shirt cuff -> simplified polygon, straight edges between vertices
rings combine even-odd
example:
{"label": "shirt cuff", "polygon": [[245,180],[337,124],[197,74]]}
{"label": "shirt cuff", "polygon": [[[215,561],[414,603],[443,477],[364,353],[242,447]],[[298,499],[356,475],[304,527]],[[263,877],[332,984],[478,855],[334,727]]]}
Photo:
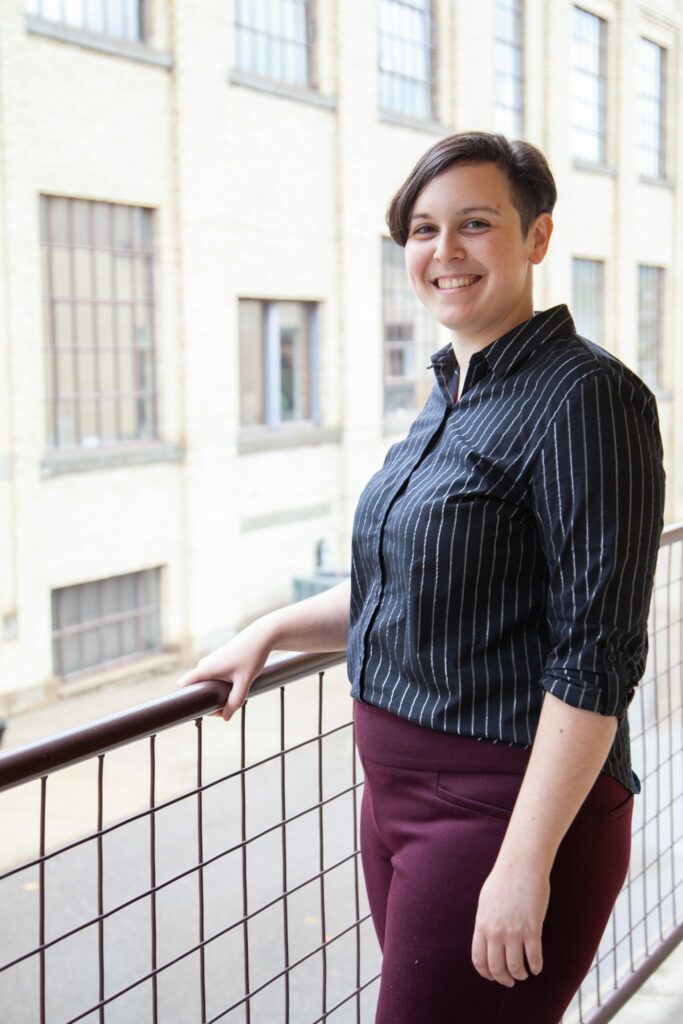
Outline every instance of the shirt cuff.
{"label": "shirt cuff", "polygon": [[542,688],[564,702],[574,707],[593,711],[605,716],[623,717],[634,696],[637,680],[632,671],[623,666],[619,666],[618,654],[613,645],[608,645],[603,654],[604,670],[597,673],[593,668],[587,669],[580,666],[548,666],[540,680]]}

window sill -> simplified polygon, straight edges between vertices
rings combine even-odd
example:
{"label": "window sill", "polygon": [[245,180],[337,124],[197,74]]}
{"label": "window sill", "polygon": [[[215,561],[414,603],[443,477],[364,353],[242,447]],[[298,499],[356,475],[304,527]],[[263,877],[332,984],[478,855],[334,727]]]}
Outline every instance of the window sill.
{"label": "window sill", "polygon": [[411,128],[442,136],[449,133],[451,129],[448,125],[429,119],[421,119],[412,117],[380,108],[378,111],[378,120],[391,125]]}
{"label": "window sill", "polygon": [[102,469],[139,465],[161,462],[183,462],[184,452],[180,445],[170,445],[159,443],[141,443],[137,445],[115,445],[90,449],[75,449],[67,451],[55,451],[46,456],[41,463],[41,476],[46,477],[58,476],[66,473],[96,471]]}
{"label": "window sill", "polygon": [[302,102],[329,109],[336,109],[337,103],[336,98],[331,96],[325,96],[313,88],[264,77],[251,72],[236,68],[230,68],[228,75],[228,80],[231,85],[242,86],[284,98]]}
{"label": "window sill", "polygon": [[337,443],[342,439],[342,431],[340,427],[320,427],[303,425],[271,429],[267,427],[257,428],[244,428],[238,438],[237,448],[238,454],[247,454],[265,451]]}
{"label": "window sill", "polygon": [[287,525],[313,519],[323,519],[332,515],[332,505],[329,501],[318,505],[300,507],[276,511],[262,515],[245,518],[240,521],[240,531],[244,533],[262,529],[271,529],[275,527]]}
{"label": "window sill", "polygon": [[58,694],[67,697],[88,692],[122,680],[136,682],[152,676],[181,670],[182,662],[180,652],[172,645],[164,645],[163,647],[141,652],[137,652],[127,657],[118,659],[105,666],[97,665],[63,677],[53,677],[58,688]]}
{"label": "window sill", "polygon": [[105,35],[51,21],[32,15],[27,15],[25,24],[28,33],[79,46],[87,49],[144,63],[159,66],[169,70],[173,67],[174,59],[172,53],[156,50],[144,43],[127,40]]}
{"label": "window sill", "polygon": [[672,190],[673,190],[675,186],[674,181],[668,178],[657,178],[644,175],[639,175],[639,183],[644,184],[657,186]]}
{"label": "window sill", "polygon": [[578,159],[573,159],[573,168],[576,170],[616,177],[616,167],[609,165],[589,162]]}

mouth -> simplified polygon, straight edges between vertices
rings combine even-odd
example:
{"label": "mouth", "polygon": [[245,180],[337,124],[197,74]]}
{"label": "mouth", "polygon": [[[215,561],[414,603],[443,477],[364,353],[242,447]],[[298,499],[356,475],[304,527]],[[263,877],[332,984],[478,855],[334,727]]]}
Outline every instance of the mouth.
{"label": "mouth", "polygon": [[482,279],[482,275],[460,275],[462,276],[441,277],[437,278],[431,282],[433,287],[440,291],[459,291],[466,290],[474,286]]}

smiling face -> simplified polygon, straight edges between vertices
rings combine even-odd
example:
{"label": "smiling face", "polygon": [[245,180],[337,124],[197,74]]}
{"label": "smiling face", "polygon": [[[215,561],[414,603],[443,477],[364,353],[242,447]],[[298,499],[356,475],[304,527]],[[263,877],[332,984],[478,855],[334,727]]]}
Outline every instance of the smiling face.
{"label": "smiling face", "polygon": [[512,203],[507,179],[503,171],[493,163],[454,165],[435,177],[420,193],[414,205],[405,250],[405,262],[411,286],[417,297],[437,320],[452,331],[456,355],[479,350],[533,315],[532,294],[532,266],[541,262],[547,249],[553,225],[549,214],[540,214],[531,225],[527,236],[523,237],[519,212]]}

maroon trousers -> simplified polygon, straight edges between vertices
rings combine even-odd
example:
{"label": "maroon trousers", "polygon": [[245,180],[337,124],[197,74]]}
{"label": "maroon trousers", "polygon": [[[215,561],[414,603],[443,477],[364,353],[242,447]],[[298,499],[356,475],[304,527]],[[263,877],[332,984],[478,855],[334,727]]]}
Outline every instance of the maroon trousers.
{"label": "maroon trousers", "polygon": [[370,908],[383,956],[376,1024],[557,1024],[589,968],[628,870],[633,796],[615,779],[602,771],[560,845],[550,877],[550,903],[542,931],[543,971],[509,988],[481,977],[471,963],[471,947],[479,892],[496,859],[531,751],[430,730],[365,703],[354,701],[356,740],[365,775],[361,815],[361,855]]}

